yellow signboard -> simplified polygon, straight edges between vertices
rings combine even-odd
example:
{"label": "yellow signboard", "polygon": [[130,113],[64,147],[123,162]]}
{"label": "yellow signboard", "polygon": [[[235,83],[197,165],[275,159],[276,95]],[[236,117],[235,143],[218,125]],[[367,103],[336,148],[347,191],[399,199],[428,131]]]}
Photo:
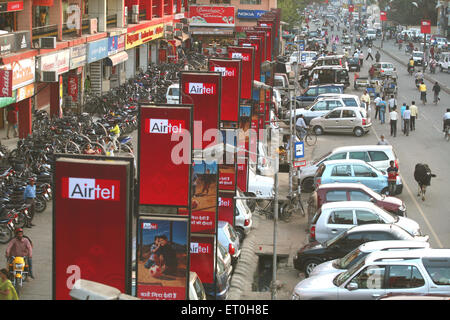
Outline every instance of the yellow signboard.
{"label": "yellow signboard", "polygon": [[164,36],[164,24],[160,24],[148,27],[147,27],[128,33],[126,38],[126,42],[125,46],[126,50],[145,43],[155,39],[160,38]]}

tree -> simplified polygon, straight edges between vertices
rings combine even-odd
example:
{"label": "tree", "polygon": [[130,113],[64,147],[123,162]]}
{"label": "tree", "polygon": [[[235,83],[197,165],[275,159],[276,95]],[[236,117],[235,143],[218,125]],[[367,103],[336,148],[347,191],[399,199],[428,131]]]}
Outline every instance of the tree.
{"label": "tree", "polygon": [[303,9],[306,7],[305,0],[278,0],[278,6],[281,10],[281,20],[285,22],[289,23],[291,29],[292,28],[297,25],[301,24]]}
{"label": "tree", "polygon": [[432,25],[436,25],[437,21],[437,13],[436,8],[437,0],[413,0],[415,1],[407,0],[380,0],[379,3],[380,8],[383,9],[388,5],[392,8],[387,12],[387,18],[390,20],[395,21],[401,24],[406,25],[420,25],[420,21],[423,19],[427,19],[431,20]]}

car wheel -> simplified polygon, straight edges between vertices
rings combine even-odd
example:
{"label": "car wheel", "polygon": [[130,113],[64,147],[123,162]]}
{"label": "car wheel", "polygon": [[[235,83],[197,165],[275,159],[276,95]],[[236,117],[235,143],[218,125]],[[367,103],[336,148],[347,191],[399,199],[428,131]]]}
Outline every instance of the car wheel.
{"label": "car wheel", "polygon": [[301,187],[302,189],[302,191],[309,193],[314,191],[314,178],[311,177],[303,179]]}
{"label": "car wheel", "polygon": [[321,263],[321,261],[317,259],[311,259],[307,261],[306,261],[304,269],[305,277],[309,277],[310,274],[317,265]]}
{"label": "car wheel", "polygon": [[389,195],[389,191],[388,187],[384,187],[386,188],[382,189],[381,194],[384,195],[388,196]]}
{"label": "car wheel", "polygon": [[245,234],[244,230],[241,228],[236,228],[235,230],[238,235],[240,241],[242,244],[242,242],[244,239],[246,235]]}
{"label": "car wheel", "polygon": [[364,130],[362,128],[358,127],[354,129],[354,134],[355,136],[360,137],[364,134]]}
{"label": "car wheel", "polygon": [[313,129],[316,135],[322,135],[323,133],[323,128],[320,126],[315,126]]}

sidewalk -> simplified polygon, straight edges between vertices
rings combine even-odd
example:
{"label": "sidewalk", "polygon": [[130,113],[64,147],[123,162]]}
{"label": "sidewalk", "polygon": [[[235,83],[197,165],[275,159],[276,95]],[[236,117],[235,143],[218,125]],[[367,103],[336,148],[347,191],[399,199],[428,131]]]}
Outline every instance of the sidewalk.
{"label": "sidewalk", "polygon": [[[385,41],[383,43],[383,48],[381,48],[381,42],[382,41],[378,40],[374,43],[374,47],[380,51],[380,53],[387,55],[398,62],[406,67],[409,57],[409,55],[405,53],[404,43],[401,50],[398,49],[393,40]],[[435,74],[430,74],[428,68],[423,77],[434,84],[437,81],[440,85],[442,90],[450,94],[450,77],[448,73],[440,72],[438,67]],[[380,59],[383,60],[383,58]]]}

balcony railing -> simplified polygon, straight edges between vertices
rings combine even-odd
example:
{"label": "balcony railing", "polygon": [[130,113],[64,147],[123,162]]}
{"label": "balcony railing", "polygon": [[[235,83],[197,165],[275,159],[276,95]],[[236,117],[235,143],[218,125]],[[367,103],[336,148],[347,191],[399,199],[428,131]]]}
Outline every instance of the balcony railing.
{"label": "balcony railing", "polygon": [[58,25],[45,25],[47,26],[40,27],[36,27],[32,28],[32,41],[33,47],[37,47],[39,43],[39,39],[43,37],[58,37]]}

